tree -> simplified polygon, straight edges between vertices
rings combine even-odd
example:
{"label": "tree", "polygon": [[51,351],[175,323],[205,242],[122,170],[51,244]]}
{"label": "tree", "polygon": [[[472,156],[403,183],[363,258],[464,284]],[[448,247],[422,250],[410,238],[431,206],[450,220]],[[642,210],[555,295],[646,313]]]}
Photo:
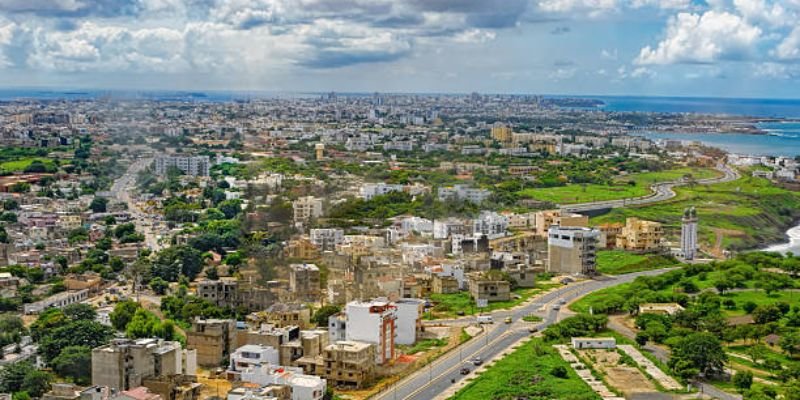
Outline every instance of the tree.
{"label": "tree", "polygon": [[[696,369],[703,374],[714,374],[722,371],[724,364],[727,360],[727,355],[723,349],[719,339],[713,334],[706,332],[699,332],[676,338],[671,344],[672,352],[672,356],[670,360],[670,365],[674,370],[679,364],[683,369],[690,368]],[[683,362],[688,362],[688,365],[680,364]]]}
{"label": "tree", "polygon": [[16,210],[19,209],[19,203],[14,199],[7,199],[2,202],[3,208],[3,209],[8,211],[12,210]]}
{"label": "tree", "polygon": [[780,310],[775,304],[768,304],[756,307],[752,312],[753,317],[756,323],[761,324],[778,321],[783,316]]}
{"label": "tree", "polygon": [[118,240],[126,236],[136,233],[135,229],[135,225],[132,223],[121,224],[116,226],[114,230],[114,235]]}
{"label": "tree", "polygon": [[93,321],[97,317],[97,313],[91,305],[81,303],[77,303],[66,306],[63,310],[63,314],[68,318],[74,321],[82,320],[86,320]]}
{"label": "tree", "polygon": [[748,371],[737,371],[733,377],[733,383],[735,387],[742,391],[749,389],[752,385],[753,381],[753,376],[752,372]]}
{"label": "tree", "polygon": [[566,368],[562,365],[558,365],[553,368],[550,372],[552,376],[562,379],[564,379],[568,378],[568,372]]}
{"label": "tree", "polygon": [[792,358],[798,350],[798,346],[800,346],[800,336],[796,333],[786,333],[781,337],[779,341],[779,345],[783,351],[787,353]]}
{"label": "tree", "polygon": [[242,211],[241,206],[241,200],[236,199],[232,200],[226,200],[219,203],[217,207],[225,216],[228,219],[234,218]]}
{"label": "tree", "polygon": [[150,288],[158,295],[164,295],[169,287],[169,283],[159,277],[154,277],[150,282]]}
{"label": "tree", "polygon": [[92,200],[89,206],[90,210],[96,213],[103,213],[107,211],[108,199],[103,197],[95,196]]}
{"label": "tree", "polygon": [[116,304],[113,311],[109,316],[113,327],[120,331],[124,331],[136,312],[141,306],[136,302],[132,300],[125,300],[127,301],[120,302]]}
{"label": "tree", "polygon": [[61,325],[52,330],[44,336],[39,342],[39,352],[48,363],[59,355],[61,349],[70,346],[86,346],[93,348],[107,344],[109,340],[114,336],[111,328],[94,321],[82,320],[78,320]]}
{"label": "tree", "polygon": [[727,278],[723,278],[719,280],[718,280],[714,283],[714,287],[717,289],[718,293],[722,295],[725,291],[730,289],[734,287],[733,283]]}
{"label": "tree", "polygon": [[328,326],[328,320],[330,316],[335,314],[341,311],[341,307],[334,305],[326,305],[317,310],[316,310],[312,318],[312,322],[314,322],[317,326],[324,327]]}
{"label": "tree", "polygon": [[60,354],[52,360],[51,365],[53,369],[59,376],[71,378],[76,384],[83,385],[88,385],[91,381],[91,348],[84,346],[68,346],[61,350]]}
{"label": "tree", "polygon": [[747,313],[749,314],[753,312],[756,308],[758,306],[755,302],[751,301],[747,301],[742,305],[742,309]]}
{"label": "tree", "polygon": [[178,280],[179,275],[183,274],[191,280],[202,270],[203,262],[201,252],[189,246],[181,245],[168,248],[160,251],[152,267],[152,276],[158,276],[167,281],[174,282]]}
{"label": "tree", "polygon": [[13,363],[3,367],[0,371],[0,392],[9,393],[15,393],[26,392],[32,397],[41,397],[44,393],[48,391],[52,377],[49,373],[37,370],[30,362],[26,362]]}
{"label": "tree", "polygon": [[0,243],[9,243],[10,240],[7,232],[5,228],[6,227],[0,226]]}
{"label": "tree", "polygon": [[206,278],[210,280],[218,280],[219,278],[219,273],[216,267],[215,266],[211,266],[206,269]]}

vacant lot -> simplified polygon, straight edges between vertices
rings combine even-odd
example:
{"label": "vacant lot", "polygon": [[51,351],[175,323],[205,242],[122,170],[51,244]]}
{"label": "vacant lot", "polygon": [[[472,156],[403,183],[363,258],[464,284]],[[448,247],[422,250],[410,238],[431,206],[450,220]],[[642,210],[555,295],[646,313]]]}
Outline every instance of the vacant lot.
{"label": "vacant lot", "polygon": [[641,271],[654,269],[665,268],[677,264],[676,260],[672,258],[659,255],[645,254],[637,254],[619,250],[609,250],[607,251],[598,251],[596,260],[597,264],[597,269],[600,273],[615,275]]}

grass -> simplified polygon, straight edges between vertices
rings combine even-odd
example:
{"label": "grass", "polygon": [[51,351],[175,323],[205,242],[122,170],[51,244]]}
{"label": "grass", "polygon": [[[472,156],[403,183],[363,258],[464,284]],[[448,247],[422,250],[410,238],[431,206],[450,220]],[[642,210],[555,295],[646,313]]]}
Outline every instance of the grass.
{"label": "grass", "polygon": [[426,352],[434,348],[443,347],[448,344],[448,339],[425,339],[417,341],[414,345],[408,346],[398,346],[398,348],[406,354],[414,354],[422,352]]}
{"label": "grass", "polygon": [[722,244],[736,250],[760,247],[768,243],[784,241],[784,230],[800,217],[800,193],[794,192],[774,186],[766,179],[748,176],[743,173],[743,177],[735,181],[710,185],[684,186],[675,189],[677,196],[670,200],[653,204],[614,209],[605,214],[592,218],[590,222],[594,224],[614,222],[624,222],[627,217],[634,217],[661,222],[672,239],[676,238],[680,230],[680,220],[685,209],[692,206],[696,208],[700,219],[699,232],[701,247],[715,247],[718,232],[722,237]]}
{"label": "grass", "polygon": [[768,295],[766,292],[759,290],[750,290],[746,291],[737,291],[727,292],[722,296],[722,300],[731,299],[736,302],[737,308],[731,310],[723,307],[723,310],[727,315],[736,316],[747,314],[742,308],[745,303],[750,302],[760,305],[773,304],[779,302],[785,302],[791,305],[800,305],[800,294],[792,290],[785,290],[774,292]]}
{"label": "grass", "polygon": [[511,292],[519,297],[506,301],[490,302],[486,308],[479,309],[475,306],[475,302],[468,292],[462,292],[451,294],[431,294],[430,299],[435,305],[432,312],[425,315],[425,319],[457,318],[461,312],[464,315],[474,315],[483,312],[490,312],[496,310],[513,308],[529,299],[534,295],[555,286],[560,286],[555,284],[537,284],[536,288],[517,288]]}
{"label": "grass", "polygon": [[[457,400],[511,399],[518,398],[543,399],[565,399],[580,400],[599,399],[598,395],[593,392],[589,386],[585,384],[551,346],[540,339],[533,339],[520,347],[491,367],[484,373],[469,383],[450,399]],[[566,368],[568,372],[567,378],[563,379],[555,377],[549,372],[559,366]]]}
{"label": "grass", "polygon": [[620,250],[606,250],[597,252],[597,267],[598,271],[604,274],[616,275],[641,271],[668,267],[677,264],[676,260],[659,255],[647,254],[640,254],[632,253]]}
{"label": "grass", "polygon": [[541,322],[543,319],[541,317],[534,315],[530,314],[532,315],[527,315],[522,318],[523,321],[528,322]]}
{"label": "grass", "polygon": [[573,184],[560,187],[527,189],[519,192],[520,196],[560,204],[571,204],[598,201],[616,200],[626,198],[646,196],[651,193],[649,186],[655,183],[673,181],[679,179],[687,174],[691,174],[697,179],[711,178],[720,175],[716,170],[704,168],[678,168],[670,170],[634,174],[617,177],[610,185],[590,184],[585,185]]}
{"label": "grass", "polygon": [[25,170],[33,161],[38,160],[45,164],[49,168],[55,166],[53,160],[45,158],[24,158],[20,159],[11,161],[7,161],[0,163],[0,171],[13,172],[21,172]]}

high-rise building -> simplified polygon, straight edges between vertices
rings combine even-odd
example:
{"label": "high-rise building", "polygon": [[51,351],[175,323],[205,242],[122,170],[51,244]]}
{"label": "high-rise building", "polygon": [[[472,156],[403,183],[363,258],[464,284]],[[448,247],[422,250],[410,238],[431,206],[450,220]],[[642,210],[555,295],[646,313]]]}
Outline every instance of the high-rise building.
{"label": "high-rise building", "polygon": [[192,350],[182,350],[180,342],[166,341],[158,339],[115,339],[110,344],[92,349],[92,385],[107,386],[116,391],[126,390],[137,387],[142,385],[144,379],[148,378],[178,375],[196,375],[196,352]]}
{"label": "high-rise building", "polygon": [[696,211],[694,207],[685,209],[683,219],[682,217],[681,236],[681,252],[685,260],[692,260],[695,258],[697,251],[697,228],[698,220]]}
{"label": "high-rise building", "polygon": [[321,216],[322,216],[323,203],[322,199],[311,196],[307,196],[299,198],[292,203],[293,209],[293,218],[295,223],[299,223],[308,222]]}
{"label": "high-rise building", "polygon": [[560,227],[555,225],[550,227],[548,237],[548,272],[572,274],[594,275],[596,271],[596,250],[600,237],[600,230],[582,227]]}
{"label": "high-rise building", "polygon": [[208,176],[211,164],[209,156],[174,156],[168,157],[164,157],[157,157],[155,160],[155,171],[157,175],[165,175],[170,167],[175,167],[182,171],[186,174],[192,176]]}
{"label": "high-rise building", "polygon": [[497,141],[502,142],[510,142],[512,135],[512,129],[504,124],[497,122],[492,126],[491,131],[491,138]]}

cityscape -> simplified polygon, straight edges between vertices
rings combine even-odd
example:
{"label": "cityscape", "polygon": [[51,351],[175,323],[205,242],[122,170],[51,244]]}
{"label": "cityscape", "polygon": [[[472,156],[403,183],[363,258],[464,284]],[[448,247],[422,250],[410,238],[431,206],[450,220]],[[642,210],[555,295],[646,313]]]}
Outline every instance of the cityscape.
{"label": "cityscape", "polygon": [[373,0],[0,1],[0,400],[445,400],[800,399],[800,86],[800,4],[794,1]]}

